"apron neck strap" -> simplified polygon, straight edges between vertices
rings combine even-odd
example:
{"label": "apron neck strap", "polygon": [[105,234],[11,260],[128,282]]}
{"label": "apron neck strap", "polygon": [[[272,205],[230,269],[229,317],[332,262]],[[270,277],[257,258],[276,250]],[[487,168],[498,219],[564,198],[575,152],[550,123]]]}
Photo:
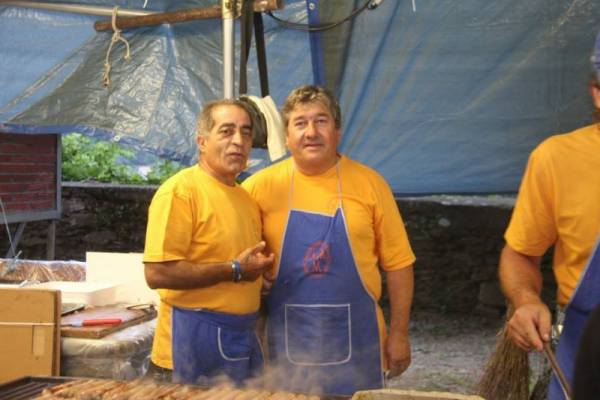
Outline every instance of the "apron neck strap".
{"label": "apron neck strap", "polygon": [[[343,211],[342,195],[342,191],[340,175],[340,161],[338,160],[335,165],[336,171],[336,180],[338,200],[338,204],[336,210],[340,207]],[[291,166],[291,179],[289,193],[288,204],[289,210],[292,210],[294,190],[294,186],[295,174],[296,169],[292,161]]]}

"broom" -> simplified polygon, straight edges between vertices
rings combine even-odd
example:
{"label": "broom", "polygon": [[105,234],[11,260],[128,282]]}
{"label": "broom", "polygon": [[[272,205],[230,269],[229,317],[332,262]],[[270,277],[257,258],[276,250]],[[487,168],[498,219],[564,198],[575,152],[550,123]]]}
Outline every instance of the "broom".
{"label": "broom", "polygon": [[[487,362],[483,375],[477,386],[477,391],[480,396],[487,400],[528,400],[529,396],[529,375],[530,375],[527,352],[514,345],[507,335],[507,324],[505,323],[502,329],[498,332],[496,345],[494,350]],[[508,321],[514,312],[512,306],[509,306],[506,315],[506,321]]]}

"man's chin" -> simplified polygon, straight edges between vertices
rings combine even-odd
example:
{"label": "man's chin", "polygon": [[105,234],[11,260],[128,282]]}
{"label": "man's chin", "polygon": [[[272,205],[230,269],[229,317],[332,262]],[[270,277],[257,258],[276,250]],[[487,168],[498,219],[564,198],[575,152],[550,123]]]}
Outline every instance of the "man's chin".
{"label": "man's chin", "polygon": [[230,164],[229,168],[231,172],[235,174],[236,176],[240,173],[246,169],[246,163],[233,163],[235,164]]}

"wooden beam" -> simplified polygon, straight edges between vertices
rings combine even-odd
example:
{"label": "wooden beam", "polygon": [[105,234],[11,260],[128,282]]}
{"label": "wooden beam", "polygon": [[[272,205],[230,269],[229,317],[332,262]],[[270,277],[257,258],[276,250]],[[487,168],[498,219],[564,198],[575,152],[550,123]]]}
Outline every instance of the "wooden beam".
{"label": "wooden beam", "polygon": [[50,220],[47,233],[46,250],[46,260],[55,260],[55,253],[56,231],[56,220],[52,219],[54,220]]}
{"label": "wooden beam", "polygon": [[[144,16],[134,17],[121,17],[117,16],[116,21],[117,28],[122,30],[146,26],[178,23],[196,20],[207,19],[214,19],[222,17],[221,7],[220,5],[202,8],[193,8],[163,13],[157,13]],[[283,0],[254,0],[254,12],[260,12],[271,11],[283,8]],[[94,27],[96,31],[101,31],[112,30],[111,20],[104,20],[95,22]]]}

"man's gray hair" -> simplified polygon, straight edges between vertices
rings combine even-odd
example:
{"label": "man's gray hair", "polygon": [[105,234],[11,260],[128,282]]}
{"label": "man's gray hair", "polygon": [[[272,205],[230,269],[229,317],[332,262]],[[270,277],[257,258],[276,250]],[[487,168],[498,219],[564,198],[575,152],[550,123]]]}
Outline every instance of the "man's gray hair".
{"label": "man's gray hair", "polygon": [[214,126],[214,120],[212,115],[212,111],[216,108],[220,106],[236,106],[244,110],[249,116],[252,124],[251,115],[247,108],[246,104],[236,99],[222,99],[218,100],[211,101],[205,104],[198,118],[196,129],[196,134],[204,136],[208,135]]}

